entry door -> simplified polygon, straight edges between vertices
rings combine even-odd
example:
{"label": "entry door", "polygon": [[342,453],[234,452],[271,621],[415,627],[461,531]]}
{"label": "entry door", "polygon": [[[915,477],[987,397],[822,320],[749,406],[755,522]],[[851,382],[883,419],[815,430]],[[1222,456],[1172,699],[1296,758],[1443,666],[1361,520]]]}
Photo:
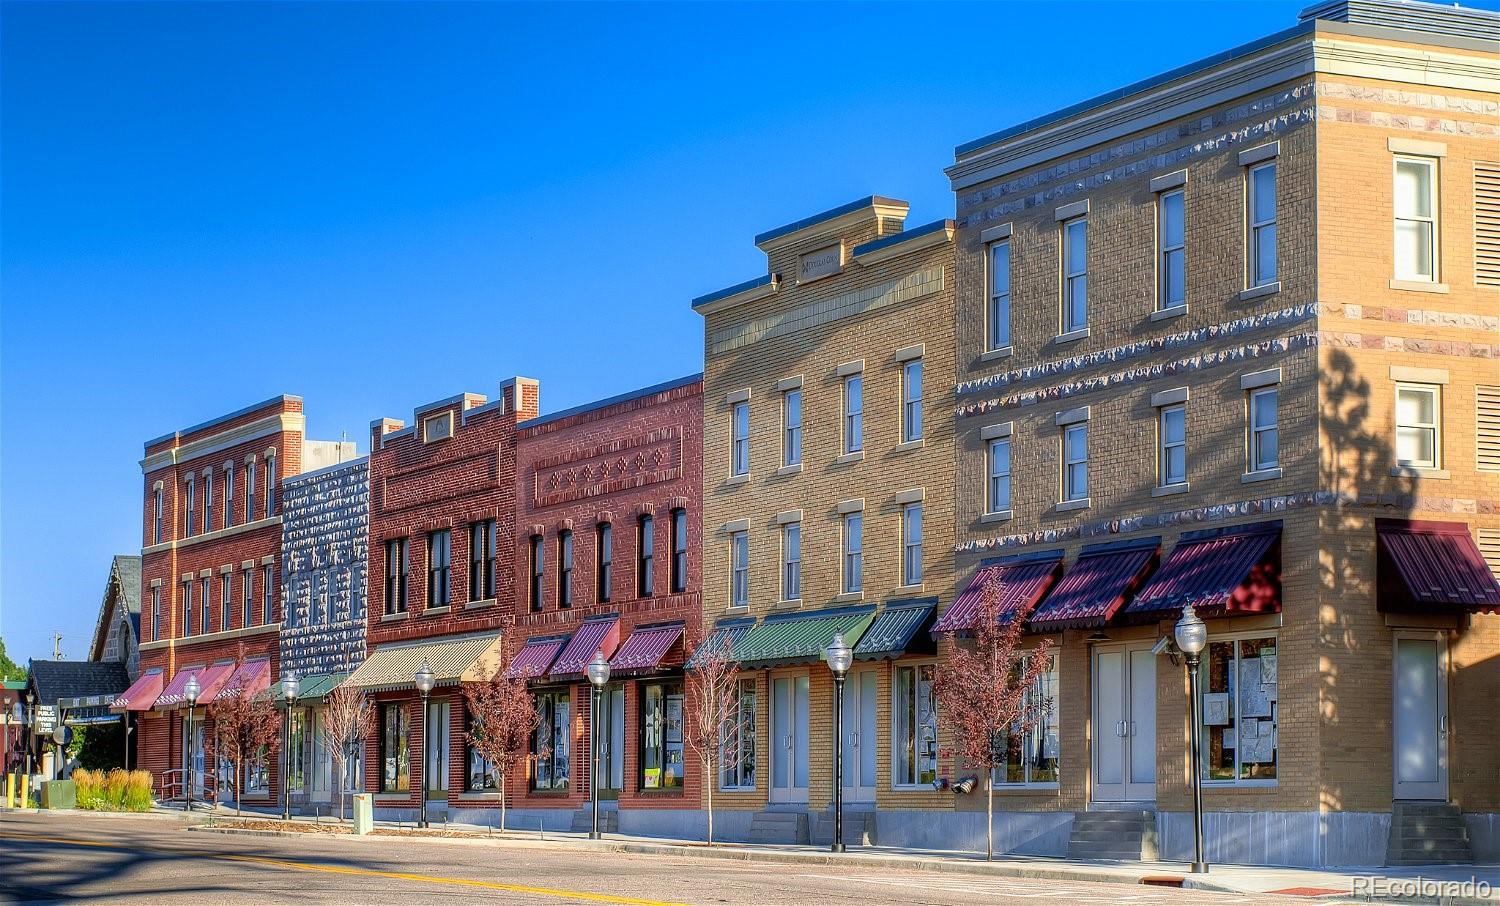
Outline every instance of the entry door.
{"label": "entry door", "polygon": [[1156,746],[1155,735],[1155,659],[1149,643],[1096,647],[1094,655],[1093,685],[1093,798],[1097,801],[1153,801],[1155,797]]}
{"label": "entry door", "polygon": [[855,802],[873,802],[875,797],[877,745],[876,716],[876,693],[877,673],[873,669],[850,674],[845,686],[843,737],[844,750],[843,763],[845,800]]}
{"label": "entry door", "polygon": [[199,716],[194,723],[192,749],[190,760],[193,788],[196,796],[202,797],[205,790],[205,729],[203,719]]}
{"label": "entry door", "polygon": [[429,701],[427,709],[427,741],[428,749],[424,776],[429,800],[445,800],[448,787],[449,739],[449,702],[445,699]]}
{"label": "entry door", "polygon": [[599,731],[601,735],[600,798],[608,800],[618,799],[619,793],[623,786],[625,691],[624,686],[614,686],[605,690],[601,697],[601,712],[599,716]]}
{"label": "entry door", "polygon": [[1434,637],[1399,637],[1395,639],[1394,692],[1394,799],[1447,799],[1447,647],[1444,638]]}
{"label": "entry door", "polygon": [[772,682],[771,716],[773,735],[771,742],[772,781],[770,796],[772,802],[806,802],[808,795],[808,772],[809,678],[804,676],[774,678]]}

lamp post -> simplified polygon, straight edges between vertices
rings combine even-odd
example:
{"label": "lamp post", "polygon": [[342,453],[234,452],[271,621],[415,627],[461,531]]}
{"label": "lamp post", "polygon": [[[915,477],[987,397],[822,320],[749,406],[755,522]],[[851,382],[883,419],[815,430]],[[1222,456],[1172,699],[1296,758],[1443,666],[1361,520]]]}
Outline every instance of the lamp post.
{"label": "lamp post", "polygon": [[1200,753],[1201,716],[1198,689],[1198,670],[1201,654],[1207,642],[1207,628],[1190,603],[1184,606],[1181,617],[1174,627],[1176,645],[1184,654],[1188,672],[1190,707],[1190,773],[1193,793],[1194,855],[1191,868],[1192,873],[1206,873],[1208,869],[1204,854],[1203,810]]}
{"label": "lamp post", "polygon": [[186,801],[185,811],[191,812],[193,805],[193,794],[194,778],[192,770],[193,735],[193,724],[194,712],[201,690],[196,674],[190,676],[184,688],[184,694],[188,707],[183,744],[185,765],[184,770]]}
{"label": "lamp post", "polygon": [[833,674],[836,693],[835,709],[834,806],[834,830],[831,851],[842,853],[846,849],[843,838],[843,716],[844,685],[847,673],[852,664],[853,650],[845,641],[841,633],[836,633],[826,651],[827,664]]}
{"label": "lamp post", "polygon": [[282,758],[281,780],[283,804],[283,821],[290,821],[290,774],[292,754],[290,750],[291,744],[291,731],[292,711],[294,704],[300,693],[300,680],[295,672],[288,672],[281,678],[281,687],[286,713],[284,724],[284,740]]}
{"label": "lamp post", "polygon": [[34,690],[28,689],[26,694],[27,712],[27,718],[24,725],[22,735],[25,742],[25,751],[26,783],[29,791],[30,779],[34,765],[33,761],[32,738],[35,734],[34,727],[36,719],[36,700]]}
{"label": "lamp post", "polygon": [[429,694],[435,685],[435,676],[425,657],[422,665],[415,675],[414,682],[421,696],[422,710],[422,784],[419,807],[418,827],[425,828],[429,827],[426,811],[426,805],[430,782],[428,766],[429,754],[429,725],[428,702]]}
{"label": "lamp post", "polygon": [[600,649],[586,667],[586,674],[591,685],[590,734],[592,765],[590,773],[592,809],[590,839],[600,839],[599,822],[599,784],[600,754],[598,713],[603,688],[609,681],[611,668]]}

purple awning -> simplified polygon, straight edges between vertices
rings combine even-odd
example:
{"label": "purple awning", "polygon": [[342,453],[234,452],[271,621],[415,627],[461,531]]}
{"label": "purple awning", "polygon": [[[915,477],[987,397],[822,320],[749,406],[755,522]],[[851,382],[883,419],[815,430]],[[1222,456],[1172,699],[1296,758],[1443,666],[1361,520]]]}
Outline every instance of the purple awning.
{"label": "purple awning", "polygon": [[1002,613],[1008,614],[1020,609],[1029,609],[1045,594],[1058,574],[1062,560],[1062,552],[1050,551],[982,566],[977,569],[966,587],[936,622],[931,632],[962,631],[972,629],[987,586],[991,581],[999,580]]}
{"label": "purple awning", "polygon": [[1279,521],[1184,533],[1168,557],[1123,613],[1139,620],[1162,619],[1179,613],[1190,603],[1201,616],[1246,615],[1281,611],[1279,541],[1282,527]]}
{"label": "purple awning", "polygon": [[1054,632],[1069,628],[1088,628],[1102,626],[1110,620],[1134,591],[1140,587],[1159,560],[1160,538],[1150,538],[1131,542],[1085,547],[1076,563],[1067,570],[1030,618],[1031,629],[1041,632]]}
{"label": "purple awning", "polygon": [[683,627],[680,623],[675,625],[638,628],[632,632],[610,661],[611,671],[621,674],[659,669],[672,647],[683,637]]}
{"label": "purple awning", "polygon": [[553,636],[551,637],[529,639],[511,660],[506,670],[506,677],[511,678],[533,678],[544,675],[555,659],[567,640],[567,636]]}
{"label": "purple awning", "polygon": [[587,665],[599,651],[608,659],[614,652],[619,643],[619,617],[612,616],[606,619],[589,620],[580,625],[552,665],[547,676],[555,678],[583,675]]}
{"label": "purple awning", "polygon": [[234,663],[222,663],[204,667],[184,668],[177,673],[167,687],[156,700],[153,707],[158,710],[182,706],[186,704],[185,688],[190,677],[197,677],[200,689],[197,702],[201,705],[212,701],[224,684],[234,672]]}

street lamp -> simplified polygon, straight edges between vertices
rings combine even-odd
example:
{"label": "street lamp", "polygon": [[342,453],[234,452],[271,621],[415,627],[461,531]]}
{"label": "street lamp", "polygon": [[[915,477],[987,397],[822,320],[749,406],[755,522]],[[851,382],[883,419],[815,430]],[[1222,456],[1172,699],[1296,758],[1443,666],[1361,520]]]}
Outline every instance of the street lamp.
{"label": "street lamp", "polygon": [[429,756],[429,725],[428,700],[429,694],[435,685],[435,676],[425,657],[422,665],[415,675],[414,682],[421,696],[422,708],[422,786],[419,807],[418,827],[425,828],[429,826],[426,813],[426,803],[430,785]]}
{"label": "street lamp", "polygon": [[590,839],[600,839],[599,822],[599,802],[598,798],[599,784],[600,754],[598,713],[603,687],[609,682],[611,667],[599,649],[588,664],[586,670],[587,677],[592,687],[590,733],[592,764],[590,775],[591,783],[592,819]]}
{"label": "street lamp", "polygon": [[1190,773],[1192,785],[1194,809],[1194,856],[1191,869],[1192,873],[1204,873],[1208,871],[1204,855],[1203,809],[1200,755],[1200,703],[1198,691],[1198,671],[1201,653],[1207,644],[1207,628],[1190,603],[1184,605],[1181,617],[1173,629],[1177,646],[1184,654],[1188,672],[1190,707]]}
{"label": "street lamp", "polygon": [[190,812],[193,805],[193,792],[194,778],[192,770],[193,726],[194,710],[201,691],[201,687],[195,673],[189,677],[184,689],[184,694],[188,707],[186,725],[183,744],[185,765],[184,770],[186,797],[185,811]]}
{"label": "street lamp", "polygon": [[281,778],[283,805],[283,821],[290,821],[290,773],[292,754],[290,750],[292,711],[294,704],[300,693],[300,680],[295,672],[288,672],[281,678],[281,687],[285,707],[284,734],[285,741],[283,746]]}
{"label": "street lamp", "polygon": [[32,738],[35,732],[34,727],[36,719],[36,700],[34,690],[28,689],[26,694],[27,716],[23,730],[23,738],[25,743],[26,763],[26,783],[29,789],[31,775],[34,769],[32,745]]}
{"label": "street lamp", "polygon": [[826,650],[827,665],[833,674],[836,692],[835,711],[834,829],[832,851],[841,853],[845,851],[843,836],[843,714],[844,685],[847,673],[853,662],[853,650],[845,641],[841,632],[836,634]]}

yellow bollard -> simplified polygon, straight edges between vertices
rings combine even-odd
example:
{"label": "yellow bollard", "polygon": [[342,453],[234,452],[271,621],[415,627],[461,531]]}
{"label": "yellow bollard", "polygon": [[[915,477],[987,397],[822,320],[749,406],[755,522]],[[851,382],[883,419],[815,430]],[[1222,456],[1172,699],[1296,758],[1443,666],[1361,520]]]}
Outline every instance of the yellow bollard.
{"label": "yellow bollard", "polygon": [[8,810],[15,807],[15,774],[12,772],[6,774],[5,806]]}
{"label": "yellow bollard", "polygon": [[29,808],[29,787],[30,775],[22,775],[21,781],[20,798],[20,808],[25,809]]}

